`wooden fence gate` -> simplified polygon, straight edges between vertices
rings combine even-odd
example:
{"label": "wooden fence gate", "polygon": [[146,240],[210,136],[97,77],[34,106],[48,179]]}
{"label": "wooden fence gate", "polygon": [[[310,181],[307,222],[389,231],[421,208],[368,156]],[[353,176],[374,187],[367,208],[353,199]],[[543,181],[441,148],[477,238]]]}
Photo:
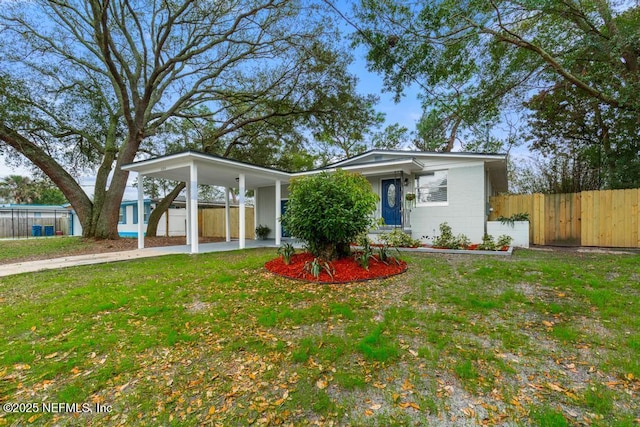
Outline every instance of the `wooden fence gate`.
{"label": "wooden fence gate", "polygon": [[[200,237],[225,237],[225,209],[199,209],[198,214]],[[255,239],[254,211],[253,207],[245,207],[245,237],[248,239]],[[230,224],[231,238],[235,239],[239,238],[239,208],[234,206],[230,208]]]}
{"label": "wooden fence gate", "polygon": [[530,243],[542,245],[569,245],[640,248],[640,220],[638,210],[640,199],[640,189],[629,189],[627,190],[610,190],[563,194],[553,194],[511,195],[490,197],[490,204],[492,210],[489,220],[496,220],[501,216],[508,217],[517,213],[530,213]]}

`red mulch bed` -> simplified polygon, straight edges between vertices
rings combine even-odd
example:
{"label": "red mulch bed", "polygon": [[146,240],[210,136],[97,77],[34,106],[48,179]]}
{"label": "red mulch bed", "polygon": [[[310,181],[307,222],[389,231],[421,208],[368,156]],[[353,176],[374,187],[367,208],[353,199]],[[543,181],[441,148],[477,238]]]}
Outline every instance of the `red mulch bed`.
{"label": "red mulch bed", "polygon": [[370,260],[369,269],[365,270],[355,261],[353,257],[344,258],[333,261],[330,264],[333,270],[333,278],[323,269],[318,279],[303,270],[305,263],[313,261],[314,256],[309,253],[293,254],[290,265],[286,265],[281,257],[271,260],[265,264],[265,268],[274,274],[293,279],[319,283],[345,283],[376,279],[384,278],[403,273],[407,270],[407,266],[406,262],[399,260],[399,264],[392,260],[387,264],[381,262],[376,258]]}

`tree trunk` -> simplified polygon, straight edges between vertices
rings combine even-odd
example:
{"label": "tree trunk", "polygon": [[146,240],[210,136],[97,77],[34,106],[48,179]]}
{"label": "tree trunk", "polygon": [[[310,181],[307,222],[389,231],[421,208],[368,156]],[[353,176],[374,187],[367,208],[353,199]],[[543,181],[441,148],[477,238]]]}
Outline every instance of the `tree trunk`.
{"label": "tree trunk", "polygon": [[62,192],[74,209],[78,216],[84,230],[88,230],[92,229],[93,209],[94,205],[82,188],[68,172],[41,148],[12,129],[0,123],[0,140],[14,148],[28,159],[36,166],[41,169]]}
{"label": "tree trunk", "polygon": [[325,260],[330,261],[347,257],[351,254],[350,248],[350,244],[342,242],[340,243],[328,243],[321,247],[317,254],[320,258]]}
{"label": "tree trunk", "polygon": [[462,121],[461,117],[456,115],[454,119],[454,123],[447,142],[447,145],[444,151],[446,152],[450,152],[453,150],[454,146],[457,136],[457,132],[460,125]]}
{"label": "tree trunk", "polygon": [[129,172],[121,169],[123,165],[133,162],[143,136],[143,131],[129,130],[129,137],[119,153],[113,172],[109,188],[105,193],[104,202],[100,209],[98,218],[95,223],[95,228],[94,237],[97,239],[119,239],[118,226],[119,214],[123,196],[127,183]]}
{"label": "tree trunk", "polygon": [[[179,194],[186,186],[185,182],[181,182],[167,195],[158,203],[153,211],[152,211],[148,220],[147,226],[146,237],[156,237],[158,224],[161,217],[167,210],[172,203]],[[167,229],[168,232],[168,226]]]}

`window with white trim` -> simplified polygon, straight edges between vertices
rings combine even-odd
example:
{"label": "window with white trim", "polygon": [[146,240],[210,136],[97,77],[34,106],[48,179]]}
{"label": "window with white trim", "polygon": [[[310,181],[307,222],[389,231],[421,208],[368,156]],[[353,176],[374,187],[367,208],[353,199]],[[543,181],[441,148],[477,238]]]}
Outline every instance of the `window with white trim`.
{"label": "window with white trim", "polygon": [[[151,205],[146,203],[144,205],[144,223],[147,224],[148,222],[151,211]],[[138,207],[137,205],[133,205],[133,222],[134,224],[138,224]]]}
{"label": "window with white trim", "polygon": [[126,224],[126,206],[122,206],[120,207],[119,218],[119,224]]}
{"label": "window with white trim", "polygon": [[428,172],[417,177],[416,188],[417,195],[416,200],[417,205],[446,205],[448,201],[447,182],[448,174],[447,170]]}

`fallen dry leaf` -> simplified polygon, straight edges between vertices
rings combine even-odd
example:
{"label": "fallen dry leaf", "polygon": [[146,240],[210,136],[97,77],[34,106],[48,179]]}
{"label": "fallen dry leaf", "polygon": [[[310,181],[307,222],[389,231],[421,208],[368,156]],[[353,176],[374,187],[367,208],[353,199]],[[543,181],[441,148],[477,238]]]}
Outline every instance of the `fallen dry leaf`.
{"label": "fallen dry leaf", "polygon": [[552,390],[560,392],[565,392],[565,389],[564,389],[560,386],[556,384],[552,383],[547,383],[546,386]]}
{"label": "fallen dry leaf", "polygon": [[403,408],[412,408],[416,410],[420,411],[420,407],[417,403],[408,401],[407,401],[399,403],[401,404],[398,405]]}
{"label": "fallen dry leaf", "polygon": [[463,408],[462,411],[467,417],[473,417],[475,416],[475,412],[473,409],[469,408]]}

